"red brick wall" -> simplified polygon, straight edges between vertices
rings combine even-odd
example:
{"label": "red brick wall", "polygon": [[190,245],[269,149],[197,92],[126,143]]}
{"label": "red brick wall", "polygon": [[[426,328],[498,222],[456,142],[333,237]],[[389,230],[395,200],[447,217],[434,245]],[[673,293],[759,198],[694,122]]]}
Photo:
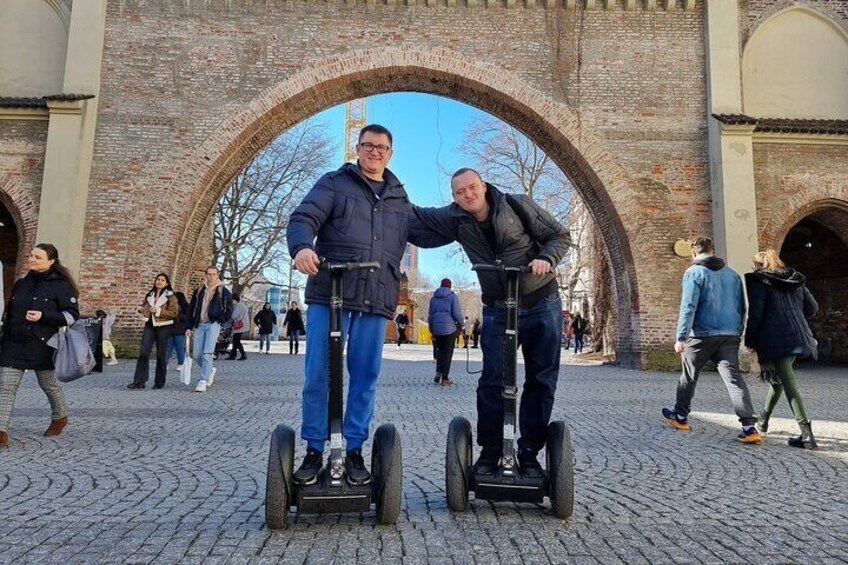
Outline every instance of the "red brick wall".
{"label": "red brick wall", "polygon": [[[0,120],[0,203],[8,209],[12,216],[17,237],[17,245],[16,254],[11,252],[12,242],[1,233],[5,271],[22,275],[26,268],[25,257],[30,249],[36,243],[37,222],[46,143],[47,121],[9,120]],[[5,257],[17,256],[17,265],[6,265]],[[55,242],[59,248],[61,254],[61,242]]]}
{"label": "red brick wall", "polygon": [[[625,363],[640,365],[647,350],[667,350],[676,316],[680,276],[687,262],[674,258],[670,246],[675,239],[711,229],[705,127],[703,19],[700,2],[695,12],[663,12],[546,9],[537,8],[442,8],[324,3],[128,1],[108,4],[102,83],[83,265],[84,298],[95,307],[108,306],[119,311],[124,329],[138,326],[131,309],[156,270],[170,271],[185,286],[197,264],[202,229],[227,181],[253,153],[287,127],[325,108],[362,95],[411,89],[450,96],[478,106],[510,122],[542,145],[578,185],[607,239],[616,285],[619,352]],[[116,209],[123,221],[114,222]]]}

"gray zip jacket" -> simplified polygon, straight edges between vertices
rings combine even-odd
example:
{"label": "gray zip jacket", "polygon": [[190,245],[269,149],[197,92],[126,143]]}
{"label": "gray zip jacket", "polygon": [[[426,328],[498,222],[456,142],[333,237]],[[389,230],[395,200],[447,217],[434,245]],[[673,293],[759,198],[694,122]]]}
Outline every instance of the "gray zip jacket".
{"label": "gray zip jacket", "polygon": [[[455,203],[439,208],[424,208],[414,207],[415,216],[425,227],[452,241],[457,241],[461,244],[471,263],[494,263],[498,260],[508,266],[528,265],[533,259],[545,259],[555,268],[564,257],[571,243],[570,233],[545,210],[530,198],[523,195],[506,195],[488,182],[486,196],[491,208],[491,216],[498,248],[494,251],[489,244],[477,220]],[[502,273],[490,272],[477,272],[484,304],[497,307],[506,296],[506,277]],[[555,271],[540,277],[525,273],[520,278],[520,292],[522,297],[530,294],[548,284],[555,278]]]}

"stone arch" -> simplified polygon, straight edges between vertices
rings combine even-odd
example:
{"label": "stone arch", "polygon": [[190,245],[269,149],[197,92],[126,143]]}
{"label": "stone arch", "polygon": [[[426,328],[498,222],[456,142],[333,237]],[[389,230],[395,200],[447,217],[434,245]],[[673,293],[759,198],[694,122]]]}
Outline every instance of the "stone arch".
{"label": "stone arch", "polygon": [[824,213],[825,223],[829,224],[828,213],[833,211],[845,213],[848,218],[848,201],[836,198],[823,198],[809,202],[795,210],[791,213],[779,218],[775,218],[771,224],[776,226],[761,237],[761,242],[764,247],[771,247],[779,250],[783,245],[787,235],[797,224],[806,218],[820,216]]}
{"label": "stone arch", "polygon": [[22,274],[24,270],[24,259],[26,255],[26,250],[34,246],[37,228],[37,213],[32,208],[27,194],[20,189],[12,176],[7,174],[0,176],[0,202],[9,212],[15,227],[17,238],[16,265],[4,265],[4,270],[11,268],[15,274]]}
{"label": "stone arch", "polygon": [[789,220],[784,228],[778,249],[781,257],[789,266],[797,269],[807,277],[807,286],[819,304],[819,312],[808,321],[819,343],[819,357],[822,361],[843,363],[848,362],[848,295],[844,290],[848,282],[848,200],[827,199],[817,201],[797,211]]}
{"label": "stone arch", "polygon": [[757,25],[746,44],[743,53],[743,103],[745,113],[757,117],[848,119],[848,99],[843,95],[848,89],[848,28],[834,16],[816,7],[795,4],[765,16]]}
{"label": "stone arch", "polygon": [[604,150],[601,141],[581,123],[578,115],[566,105],[540,93],[516,75],[498,66],[471,61],[453,51],[438,49],[423,51],[410,47],[353,51],[329,58],[308,70],[300,72],[258,96],[239,114],[229,119],[189,155],[180,156],[170,170],[179,170],[172,184],[174,190],[186,194],[193,205],[180,224],[182,231],[172,235],[180,243],[175,252],[171,271],[179,284],[186,284],[190,278],[203,228],[211,218],[216,203],[232,178],[250,157],[288,128],[322,110],[355,98],[397,91],[411,91],[445,96],[477,107],[507,122],[527,135],[545,151],[569,177],[580,193],[603,235],[613,276],[613,294],[616,304],[619,351],[625,356],[639,340],[638,333],[639,298],[636,271],[628,237],[611,195],[624,201],[631,192],[624,172]]}

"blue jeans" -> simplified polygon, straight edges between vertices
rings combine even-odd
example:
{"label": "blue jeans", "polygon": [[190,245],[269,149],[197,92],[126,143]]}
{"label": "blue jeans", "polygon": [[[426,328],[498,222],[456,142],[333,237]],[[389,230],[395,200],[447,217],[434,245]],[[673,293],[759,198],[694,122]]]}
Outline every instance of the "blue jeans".
{"label": "blue jeans", "polygon": [[[520,308],[518,322],[519,345],[524,355],[525,365],[525,380],[520,401],[519,418],[520,438],[518,442],[519,449],[536,452],[543,447],[555,397],[561,354],[560,342],[562,332],[561,303],[558,293],[553,293],[538,301],[532,308]],[[503,385],[503,341],[506,323],[506,309],[484,306],[482,335],[483,371],[477,386],[478,436],[478,445],[500,451],[503,440],[504,401],[502,397]]]}
{"label": "blue jeans", "polygon": [[193,358],[200,368],[200,381],[206,381],[211,373],[213,366],[213,356],[217,340],[220,330],[220,324],[216,322],[214,323],[201,323],[198,327],[193,330]]}
{"label": "blue jeans", "polygon": [[[344,310],[343,315],[343,338],[348,342],[347,367],[349,383],[342,431],[348,450],[359,449],[368,437],[370,424],[373,417],[377,382],[381,366],[383,345],[387,319],[381,316]],[[313,304],[307,309],[307,321],[305,367],[305,381],[303,390],[301,438],[307,441],[308,448],[323,451],[325,443],[328,439],[329,349],[329,306]]]}
{"label": "blue jeans", "polygon": [[185,356],[185,334],[171,334],[167,340],[165,357],[166,361],[166,364],[169,363],[173,352],[176,351],[179,366],[184,364]]}
{"label": "blue jeans", "polygon": [[265,351],[270,351],[271,339],[271,334],[259,334],[259,351],[261,352],[263,349],[263,343],[265,346]]}

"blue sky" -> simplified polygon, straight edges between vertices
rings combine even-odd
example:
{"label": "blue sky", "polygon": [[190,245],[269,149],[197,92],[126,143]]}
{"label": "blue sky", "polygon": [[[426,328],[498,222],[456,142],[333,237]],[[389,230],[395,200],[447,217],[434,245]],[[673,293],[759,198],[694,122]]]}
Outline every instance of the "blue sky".
{"label": "blue sky", "polygon": [[[449,175],[458,168],[469,165],[458,152],[463,133],[472,120],[487,114],[475,108],[447,98],[417,93],[391,93],[367,98],[367,123],[378,123],[388,128],[393,134],[394,155],[388,167],[403,181],[411,200],[417,205],[438,206],[450,203]],[[446,276],[453,279],[477,279],[470,274],[468,264],[456,257],[451,258],[450,247],[436,250],[421,250],[419,254],[419,270],[436,281]],[[329,127],[331,134],[337,137],[339,150],[337,160],[340,165],[344,156],[344,133],[345,105],[340,105],[320,113],[317,117]]]}

